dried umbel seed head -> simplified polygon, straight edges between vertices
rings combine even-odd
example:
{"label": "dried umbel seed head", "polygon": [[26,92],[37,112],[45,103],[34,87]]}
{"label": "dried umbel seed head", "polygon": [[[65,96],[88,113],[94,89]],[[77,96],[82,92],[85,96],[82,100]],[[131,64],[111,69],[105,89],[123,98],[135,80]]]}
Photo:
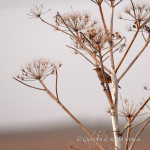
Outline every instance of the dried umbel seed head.
{"label": "dried umbel seed head", "polygon": [[124,11],[126,15],[127,13],[128,17],[122,15],[121,14],[119,18],[125,20],[132,21],[133,23],[132,28],[136,28],[140,26],[142,22],[143,23],[148,22],[150,18],[150,5],[146,4],[134,4],[134,2],[132,6],[131,4],[126,7],[125,7]]}
{"label": "dried umbel seed head", "polygon": [[58,13],[55,17],[55,21],[57,26],[69,29],[70,30],[73,32],[78,32],[85,29],[95,26],[98,23],[95,20],[93,21],[92,22],[90,16],[86,13],[74,12],[72,12],[67,14],[61,15]]}
{"label": "dried umbel seed head", "polygon": [[43,80],[50,75],[55,73],[56,70],[61,67],[61,64],[55,64],[49,61],[48,59],[40,58],[41,59],[37,59],[28,64],[24,67],[21,69],[21,73],[18,75],[17,76],[18,79],[26,81],[42,80]]}
{"label": "dried umbel seed head", "polygon": [[[86,46],[91,47],[95,49],[97,49],[98,45],[100,49],[102,49],[106,43],[107,42],[106,35],[103,29],[104,28],[95,28],[97,27],[93,28],[95,27],[91,28],[83,32],[80,32],[79,37],[80,41],[82,41],[82,43]],[[73,39],[75,44],[76,48],[81,48],[82,50],[82,45],[79,45],[81,44],[77,41],[75,40],[77,39]],[[98,51],[93,51],[96,52]]]}
{"label": "dried umbel seed head", "polygon": [[37,18],[42,17],[40,16],[50,11],[50,9],[46,11],[44,11],[44,9],[43,5],[39,5],[41,6],[36,6],[32,9],[31,9],[29,14],[26,14],[32,18]]}
{"label": "dried umbel seed head", "polygon": [[136,105],[132,102],[130,105],[127,99],[126,98],[123,102],[122,100],[122,107],[121,111],[118,111],[121,113],[120,116],[125,117],[127,119],[134,117],[135,113],[136,115],[137,110],[139,110],[139,109],[141,105],[142,104],[136,104]]}

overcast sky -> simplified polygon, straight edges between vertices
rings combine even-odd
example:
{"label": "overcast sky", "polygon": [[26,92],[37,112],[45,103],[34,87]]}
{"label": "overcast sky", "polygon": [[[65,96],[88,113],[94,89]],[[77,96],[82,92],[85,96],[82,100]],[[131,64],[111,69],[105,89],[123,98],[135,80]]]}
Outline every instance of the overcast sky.
{"label": "overcast sky", "polygon": [[[59,71],[59,94],[62,102],[77,118],[81,119],[84,124],[87,120],[90,124],[99,123],[103,120],[101,119],[109,120],[109,116],[106,112],[109,106],[92,66],[80,56],[73,55],[73,52],[64,45],[71,44],[70,39],[65,36],[61,33],[57,32],[37,19],[30,19],[27,15],[31,7],[41,3],[45,4],[46,8],[51,8],[51,12],[44,17],[48,20],[54,16],[58,10],[61,12],[69,11],[71,6],[76,10],[88,10],[94,17],[98,15],[98,9],[94,4],[87,0],[62,0],[45,0],[41,1],[35,0],[0,0],[0,17],[1,21],[0,26],[0,53],[1,51],[0,60],[0,66],[1,70],[0,81],[1,85],[0,86],[0,132],[7,130],[12,130],[18,128],[25,128],[37,126],[43,126],[47,125],[51,127],[57,126],[61,123],[74,123],[56,103],[47,96],[46,93],[25,87],[12,79],[12,76],[16,75],[21,67],[23,65],[35,58],[44,57],[49,58],[53,60],[62,62],[63,66]],[[150,59],[150,54],[147,49],[134,66],[128,73],[126,77],[120,82],[121,89],[120,92],[123,98],[127,98],[132,101],[133,100],[138,103],[142,100],[142,97],[146,98],[149,94],[143,90],[143,86],[146,85],[150,86],[150,73],[149,68],[150,64],[149,57]],[[132,37],[126,30],[121,21],[117,21],[115,24],[115,30],[118,30],[129,39]],[[135,44],[130,55],[133,56],[138,51],[143,40],[137,39],[137,44]],[[54,87],[53,77],[45,84],[50,88]],[[131,58],[132,57],[128,57],[122,66],[120,72],[125,68]],[[118,61],[122,54],[118,54],[116,58]],[[123,5],[128,4],[124,2],[118,12],[120,12]],[[108,9],[105,7],[104,11],[107,12]]]}

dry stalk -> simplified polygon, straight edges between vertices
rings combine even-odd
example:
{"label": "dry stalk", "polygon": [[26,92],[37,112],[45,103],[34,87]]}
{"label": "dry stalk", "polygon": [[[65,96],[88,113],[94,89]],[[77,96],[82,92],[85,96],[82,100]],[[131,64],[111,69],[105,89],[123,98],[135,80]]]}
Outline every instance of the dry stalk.
{"label": "dry stalk", "polygon": [[[21,73],[22,74],[18,75],[18,79],[14,78],[14,79],[23,84],[29,87],[34,88],[40,90],[46,91],[46,92],[53,100],[57,102],[57,103],[72,119],[86,132],[88,136],[92,138],[96,145],[102,150],[104,150],[104,149],[101,144],[97,141],[95,139],[92,135],[82,123],[73,115],[72,114],[60,101],[58,97],[58,92],[57,88],[58,76],[57,70],[60,66],[61,68],[61,64],[55,65],[57,64],[52,63],[49,61],[42,58],[40,59],[34,60],[34,61],[28,64],[28,65],[21,69]],[[43,80],[49,76],[49,75],[53,74],[56,73],[56,96],[50,91],[47,88],[43,82]],[[35,80],[39,81],[43,88],[44,89],[34,87],[24,83],[23,81],[27,81],[29,80],[30,78],[30,81]],[[21,79],[22,81],[20,81]]]}
{"label": "dry stalk", "polygon": [[118,81],[120,81],[129,70],[139,57],[144,51],[148,45],[150,41],[150,34],[149,32],[148,37],[143,47],[139,53],[137,55],[132,61],[122,74],[119,78]]}

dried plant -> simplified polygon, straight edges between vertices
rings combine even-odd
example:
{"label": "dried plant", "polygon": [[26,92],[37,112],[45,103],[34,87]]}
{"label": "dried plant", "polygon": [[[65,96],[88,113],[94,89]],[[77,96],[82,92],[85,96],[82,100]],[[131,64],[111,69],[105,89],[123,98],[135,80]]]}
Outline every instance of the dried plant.
{"label": "dried plant", "polygon": [[[76,53],[80,55],[92,65],[95,71],[103,89],[106,95],[108,101],[110,105],[109,111],[112,122],[112,131],[114,138],[114,145],[113,149],[118,150],[122,150],[123,144],[121,140],[123,136],[127,132],[126,137],[127,139],[131,137],[131,130],[138,126],[142,126],[135,136],[135,140],[139,136],[150,121],[150,117],[141,122],[136,125],[132,124],[135,119],[147,105],[149,109],[148,103],[150,99],[149,96],[142,104],[138,105],[134,105],[134,103],[130,103],[126,100],[122,102],[122,110],[118,111],[118,84],[126,74],[131,68],[148,46],[150,42],[150,9],[149,5],[145,4],[138,4],[133,2],[133,0],[129,0],[130,4],[124,9],[124,13],[121,14],[119,18],[123,21],[130,21],[132,26],[131,25],[130,31],[135,31],[131,41],[128,41],[128,46],[126,43],[128,39],[120,34],[118,31],[114,30],[114,24],[113,24],[115,15],[114,11],[123,0],[90,0],[98,7],[101,19],[102,25],[93,20],[88,13],[83,13],[74,11],[61,15],[58,11],[55,17],[55,21],[54,24],[49,22],[42,18],[42,15],[46,13],[44,10],[42,5],[31,10],[29,16],[35,18],[39,18],[43,22],[56,30],[61,32],[69,36],[73,42],[73,46],[66,45],[70,48]],[[83,124],[62,104],[59,98],[57,89],[58,75],[57,69],[62,66],[59,64],[54,64],[44,59],[40,59],[34,61],[23,68],[22,69],[20,74],[14,79],[27,86],[33,88],[44,91],[76,122],[87,134],[93,140],[92,145],[94,144],[94,147],[88,147],[87,143],[83,143],[78,147],[71,147],[77,149],[88,149],[92,150],[95,149],[99,149],[103,150],[108,148],[103,146],[101,142],[97,142],[95,138]],[[125,59],[132,48],[133,43],[135,43],[139,32],[142,33],[143,38],[145,42],[141,49],[137,48],[139,51],[135,56],[131,58],[129,64],[124,67],[122,72],[120,69]],[[45,86],[44,79],[50,75],[55,73],[56,77],[55,94],[54,94]],[[110,21],[107,23],[103,10],[103,3],[110,7]],[[35,87],[27,84],[23,81],[33,81],[35,80],[39,81],[42,87],[42,88]],[[119,116],[125,117],[127,122],[125,126],[121,130],[119,124]],[[136,142],[131,142],[125,141],[125,150],[131,150]],[[117,64],[114,56],[116,52],[123,52],[119,61]],[[99,68],[101,70],[100,72],[95,68]],[[149,88],[144,87],[146,91]],[[118,78],[118,71],[120,76]]]}
{"label": "dried plant", "polygon": [[[122,104],[122,108],[119,112],[121,113],[119,115],[126,118],[127,122],[130,118],[130,121],[135,115],[143,103],[142,104],[140,103],[135,105],[133,102],[134,101],[132,101],[131,105],[127,99],[122,100],[121,98]],[[146,113],[142,114],[138,114],[138,116],[144,115]]]}
{"label": "dried plant", "polygon": [[50,9],[46,11],[44,11],[44,9],[43,5],[39,5],[41,6],[35,6],[32,10],[31,8],[30,13],[26,14],[32,18],[38,18],[50,11]]}
{"label": "dried plant", "polygon": [[95,20],[92,21],[90,15],[88,13],[84,13],[76,12],[73,11],[73,12],[62,15],[61,16],[58,12],[56,16],[55,15],[55,20],[56,26],[61,27],[65,29],[70,30],[73,32],[79,32],[83,30],[85,30],[89,28],[94,27],[97,23],[97,21]]}
{"label": "dried plant", "polygon": [[41,59],[37,59],[28,64],[24,67],[21,69],[21,73],[18,76],[17,74],[17,78],[23,81],[27,81],[42,80],[42,81],[50,75],[55,73],[57,69],[61,67],[62,64],[57,64],[53,63],[49,60],[48,59],[40,58]]}
{"label": "dried plant", "polygon": [[121,15],[119,17],[120,19],[127,20],[133,22],[132,28],[141,28],[141,25],[144,26],[142,25],[146,26],[146,25],[150,20],[150,9],[149,5],[145,4],[134,4],[132,1],[132,0],[131,1],[130,7],[128,4],[127,8],[126,6],[124,10],[125,14],[129,15],[126,17],[128,18],[126,18]]}

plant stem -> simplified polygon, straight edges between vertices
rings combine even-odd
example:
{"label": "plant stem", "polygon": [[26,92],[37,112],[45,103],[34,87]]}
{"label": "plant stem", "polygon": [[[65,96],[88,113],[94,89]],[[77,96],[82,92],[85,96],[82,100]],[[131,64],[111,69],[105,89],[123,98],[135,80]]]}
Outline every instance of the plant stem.
{"label": "plant stem", "polygon": [[145,43],[143,48],[142,49],[138,54],[129,65],[119,78],[118,81],[120,81],[128,71],[139,57],[144,51],[145,49],[148,45],[150,38],[150,32],[148,36],[148,37]]}
{"label": "plant stem", "polygon": [[102,150],[104,150],[104,149],[101,144],[97,141],[87,129],[77,118],[76,120],[76,117],[72,115],[72,114],[60,101],[60,100],[55,97],[47,88],[44,83],[40,80],[39,81],[49,96],[54,100],[55,100],[60,107],[74,120],[87,134],[88,136],[92,138],[92,139],[98,147]]}
{"label": "plant stem", "polygon": [[[140,112],[146,105],[149,101],[150,99],[150,95],[145,102],[143,104],[138,110],[135,114],[133,118],[132,116],[131,123],[132,123],[136,117]],[[121,135],[125,132],[128,127],[128,124],[127,124],[120,133]]]}
{"label": "plant stem", "polygon": [[124,60],[132,45],[139,31],[139,28],[138,28],[135,33],[132,40],[129,45],[125,53],[119,63],[115,70],[116,73]]}
{"label": "plant stem", "polygon": [[128,150],[129,140],[130,134],[131,128],[130,130],[131,122],[131,118],[128,118],[128,128],[127,133],[125,146],[125,150]]}
{"label": "plant stem", "polygon": [[149,123],[150,121],[150,119],[146,121],[146,122],[141,128],[136,135],[133,142],[131,144],[128,150],[132,150],[132,149],[135,144],[136,140],[139,136]]}
{"label": "plant stem", "polygon": [[111,67],[111,71],[112,87],[112,95],[113,103],[115,106],[115,108],[112,108],[111,111],[112,116],[111,117],[112,121],[112,125],[114,134],[115,144],[115,150],[121,150],[122,148],[121,136],[118,135],[119,131],[119,123],[117,113],[118,94],[118,84],[116,76],[114,61],[112,49],[113,47],[112,41],[113,25],[113,21],[114,9],[113,4],[115,3],[111,1],[111,13],[110,30],[110,38],[109,35],[108,30],[106,25],[102,10],[101,5],[99,5],[99,9],[102,21],[106,35],[108,43],[109,43],[109,51]]}
{"label": "plant stem", "polygon": [[111,10],[110,31],[110,44],[109,42],[110,48],[110,57],[111,69],[112,75],[111,73],[112,83],[112,96],[113,102],[115,106],[115,108],[113,109],[111,109],[112,116],[111,117],[112,121],[112,125],[114,133],[115,145],[115,150],[122,150],[122,147],[121,136],[118,135],[119,131],[119,122],[117,113],[118,105],[118,83],[116,75],[115,68],[113,53],[112,49],[113,47],[112,35],[113,33],[113,25],[114,9],[114,5],[113,7],[114,2],[112,0],[111,2]]}

